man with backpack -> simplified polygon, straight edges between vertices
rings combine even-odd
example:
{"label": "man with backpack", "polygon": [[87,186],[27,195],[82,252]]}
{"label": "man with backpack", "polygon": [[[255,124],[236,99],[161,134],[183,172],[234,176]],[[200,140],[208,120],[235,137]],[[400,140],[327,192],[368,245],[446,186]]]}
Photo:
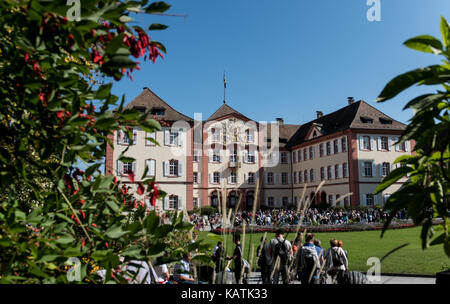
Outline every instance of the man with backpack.
{"label": "man with backpack", "polygon": [[318,284],[318,273],[320,269],[320,264],[318,255],[316,247],[314,244],[314,236],[312,233],[308,233],[305,239],[305,243],[300,251],[300,259],[299,259],[301,271],[301,275],[300,279],[302,284]]}
{"label": "man with backpack", "polygon": [[283,284],[289,284],[289,270],[288,264],[292,249],[292,245],[288,240],[284,239],[284,234],[282,230],[277,230],[276,233],[275,238],[271,240],[269,246],[270,250],[270,254],[272,258],[271,266],[271,273],[274,273],[273,282],[274,284],[278,284],[279,278],[280,273],[281,273]]}
{"label": "man with backpack", "polygon": [[262,236],[260,242],[261,240],[261,245],[259,245],[257,249],[258,265],[260,267],[261,271],[261,276],[263,284],[271,284],[270,279],[271,272],[272,258],[270,255],[269,250],[269,246],[266,242],[266,239]]}

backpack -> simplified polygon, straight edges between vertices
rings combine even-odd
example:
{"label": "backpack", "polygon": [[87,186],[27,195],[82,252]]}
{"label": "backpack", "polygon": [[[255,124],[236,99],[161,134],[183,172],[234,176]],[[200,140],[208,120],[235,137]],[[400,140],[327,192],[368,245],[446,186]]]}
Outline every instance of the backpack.
{"label": "backpack", "polygon": [[275,245],[274,254],[274,258],[278,257],[279,255],[280,259],[280,262],[284,264],[288,261],[288,251],[285,245],[285,243],[286,239],[284,239],[281,243],[278,239],[277,241],[279,242]]}
{"label": "backpack", "polygon": [[345,265],[344,264],[341,257],[337,254],[337,250],[333,250],[333,249],[331,250],[333,266],[338,267],[343,266],[341,265]]}
{"label": "backpack", "polygon": [[[303,256],[302,262],[302,266],[303,270],[307,273],[311,273],[312,269],[317,265],[318,258],[317,253],[315,247],[309,246],[303,246],[301,250],[302,258]],[[318,270],[317,268],[316,266],[316,270]]]}
{"label": "backpack", "polygon": [[258,262],[257,262],[259,267],[266,266],[270,266],[272,261],[270,256],[267,251],[267,245],[265,244],[264,243],[261,247],[261,251],[259,255]]}
{"label": "backpack", "polygon": [[367,276],[364,274],[360,272],[356,271],[348,271],[340,273],[340,274],[337,279],[337,283],[340,284],[346,285],[365,284],[367,283]]}

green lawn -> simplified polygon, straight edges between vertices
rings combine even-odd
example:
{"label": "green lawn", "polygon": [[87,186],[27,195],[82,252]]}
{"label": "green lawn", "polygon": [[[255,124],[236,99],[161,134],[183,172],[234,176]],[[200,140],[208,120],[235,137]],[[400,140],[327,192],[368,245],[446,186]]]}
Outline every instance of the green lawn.
{"label": "green lawn", "polygon": [[[443,265],[450,265],[450,260],[445,254],[441,245],[431,247],[422,251],[420,236],[421,227],[414,227],[387,231],[383,238],[379,238],[382,231],[316,233],[315,237],[320,239],[324,248],[328,248],[330,239],[335,238],[343,241],[344,249],[348,250],[349,260],[349,266],[350,270],[366,271],[370,268],[366,265],[368,257],[376,257],[380,258],[393,249],[405,243],[409,243],[409,245],[393,253],[382,262],[381,267],[381,273],[435,274],[440,271]],[[253,244],[255,252],[263,233],[246,234],[245,241],[244,256],[248,261],[250,254],[250,244]],[[231,255],[234,248],[230,234],[226,238],[226,248],[229,255]],[[217,241],[207,237],[209,232],[199,232],[199,239],[203,239],[208,242],[215,245]],[[291,241],[295,238],[295,234],[288,234],[287,239]],[[270,233],[267,238],[271,239],[274,238],[274,233]],[[256,261],[254,260],[253,265],[256,269]]]}

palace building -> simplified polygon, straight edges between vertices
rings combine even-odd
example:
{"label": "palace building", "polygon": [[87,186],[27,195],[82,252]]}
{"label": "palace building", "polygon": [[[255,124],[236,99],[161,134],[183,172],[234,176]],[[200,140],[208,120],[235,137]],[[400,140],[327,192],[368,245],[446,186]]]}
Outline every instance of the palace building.
{"label": "palace building", "polygon": [[[163,200],[159,200],[155,208],[159,210],[191,210],[195,207],[218,206],[223,197],[228,207],[234,207],[240,202],[239,209],[252,210],[254,205],[278,208],[290,208],[308,199],[314,207],[324,203],[331,205],[351,207],[383,205],[389,195],[401,187],[402,182],[395,183],[381,194],[374,195],[377,184],[396,167],[394,160],[403,154],[412,154],[414,142],[397,143],[406,126],[381,112],[364,101],[355,101],[350,97],[345,107],[327,115],[317,110],[317,118],[304,124],[284,124],[283,119],[277,117],[276,122],[268,124],[254,121],[240,113],[225,103],[206,120],[191,118],[175,110],[147,87],[125,108],[134,108],[144,112],[150,111],[149,117],[158,121],[163,129],[149,135],[144,130],[134,129],[132,140],[120,131],[111,136],[115,147],[107,146],[105,165],[106,174],[115,174],[122,183],[136,189],[136,184],[130,184],[127,174],[131,169],[135,174],[135,183],[139,181],[148,166],[146,179],[154,176],[160,188],[168,194]],[[128,146],[126,155],[135,159],[134,163],[123,163],[117,159]],[[325,180],[323,187],[316,193],[316,187]],[[160,145],[155,144],[147,138],[154,138]],[[147,197],[141,197],[136,193],[137,198],[148,201]],[[306,193],[301,200],[306,186]]]}

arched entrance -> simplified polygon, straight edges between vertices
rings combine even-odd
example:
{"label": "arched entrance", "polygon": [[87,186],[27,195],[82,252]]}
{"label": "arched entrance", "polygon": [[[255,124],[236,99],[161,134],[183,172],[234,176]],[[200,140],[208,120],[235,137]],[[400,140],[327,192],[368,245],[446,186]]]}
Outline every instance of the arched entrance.
{"label": "arched entrance", "polygon": [[254,199],[254,191],[248,191],[246,194],[246,209],[250,211],[253,209]]}
{"label": "arched entrance", "polygon": [[322,204],[326,204],[327,202],[327,194],[324,190],[321,194],[320,203]]}
{"label": "arched entrance", "polygon": [[238,197],[237,192],[233,190],[233,191],[230,192],[228,196],[227,203],[228,208],[235,208],[236,205],[238,201]]}
{"label": "arched entrance", "polygon": [[212,192],[210,196],[210,200],[211,204],[210,205],[214,207],[218,207],[219,205],[219,200],[218,193],[219,192],[216,191]]}

